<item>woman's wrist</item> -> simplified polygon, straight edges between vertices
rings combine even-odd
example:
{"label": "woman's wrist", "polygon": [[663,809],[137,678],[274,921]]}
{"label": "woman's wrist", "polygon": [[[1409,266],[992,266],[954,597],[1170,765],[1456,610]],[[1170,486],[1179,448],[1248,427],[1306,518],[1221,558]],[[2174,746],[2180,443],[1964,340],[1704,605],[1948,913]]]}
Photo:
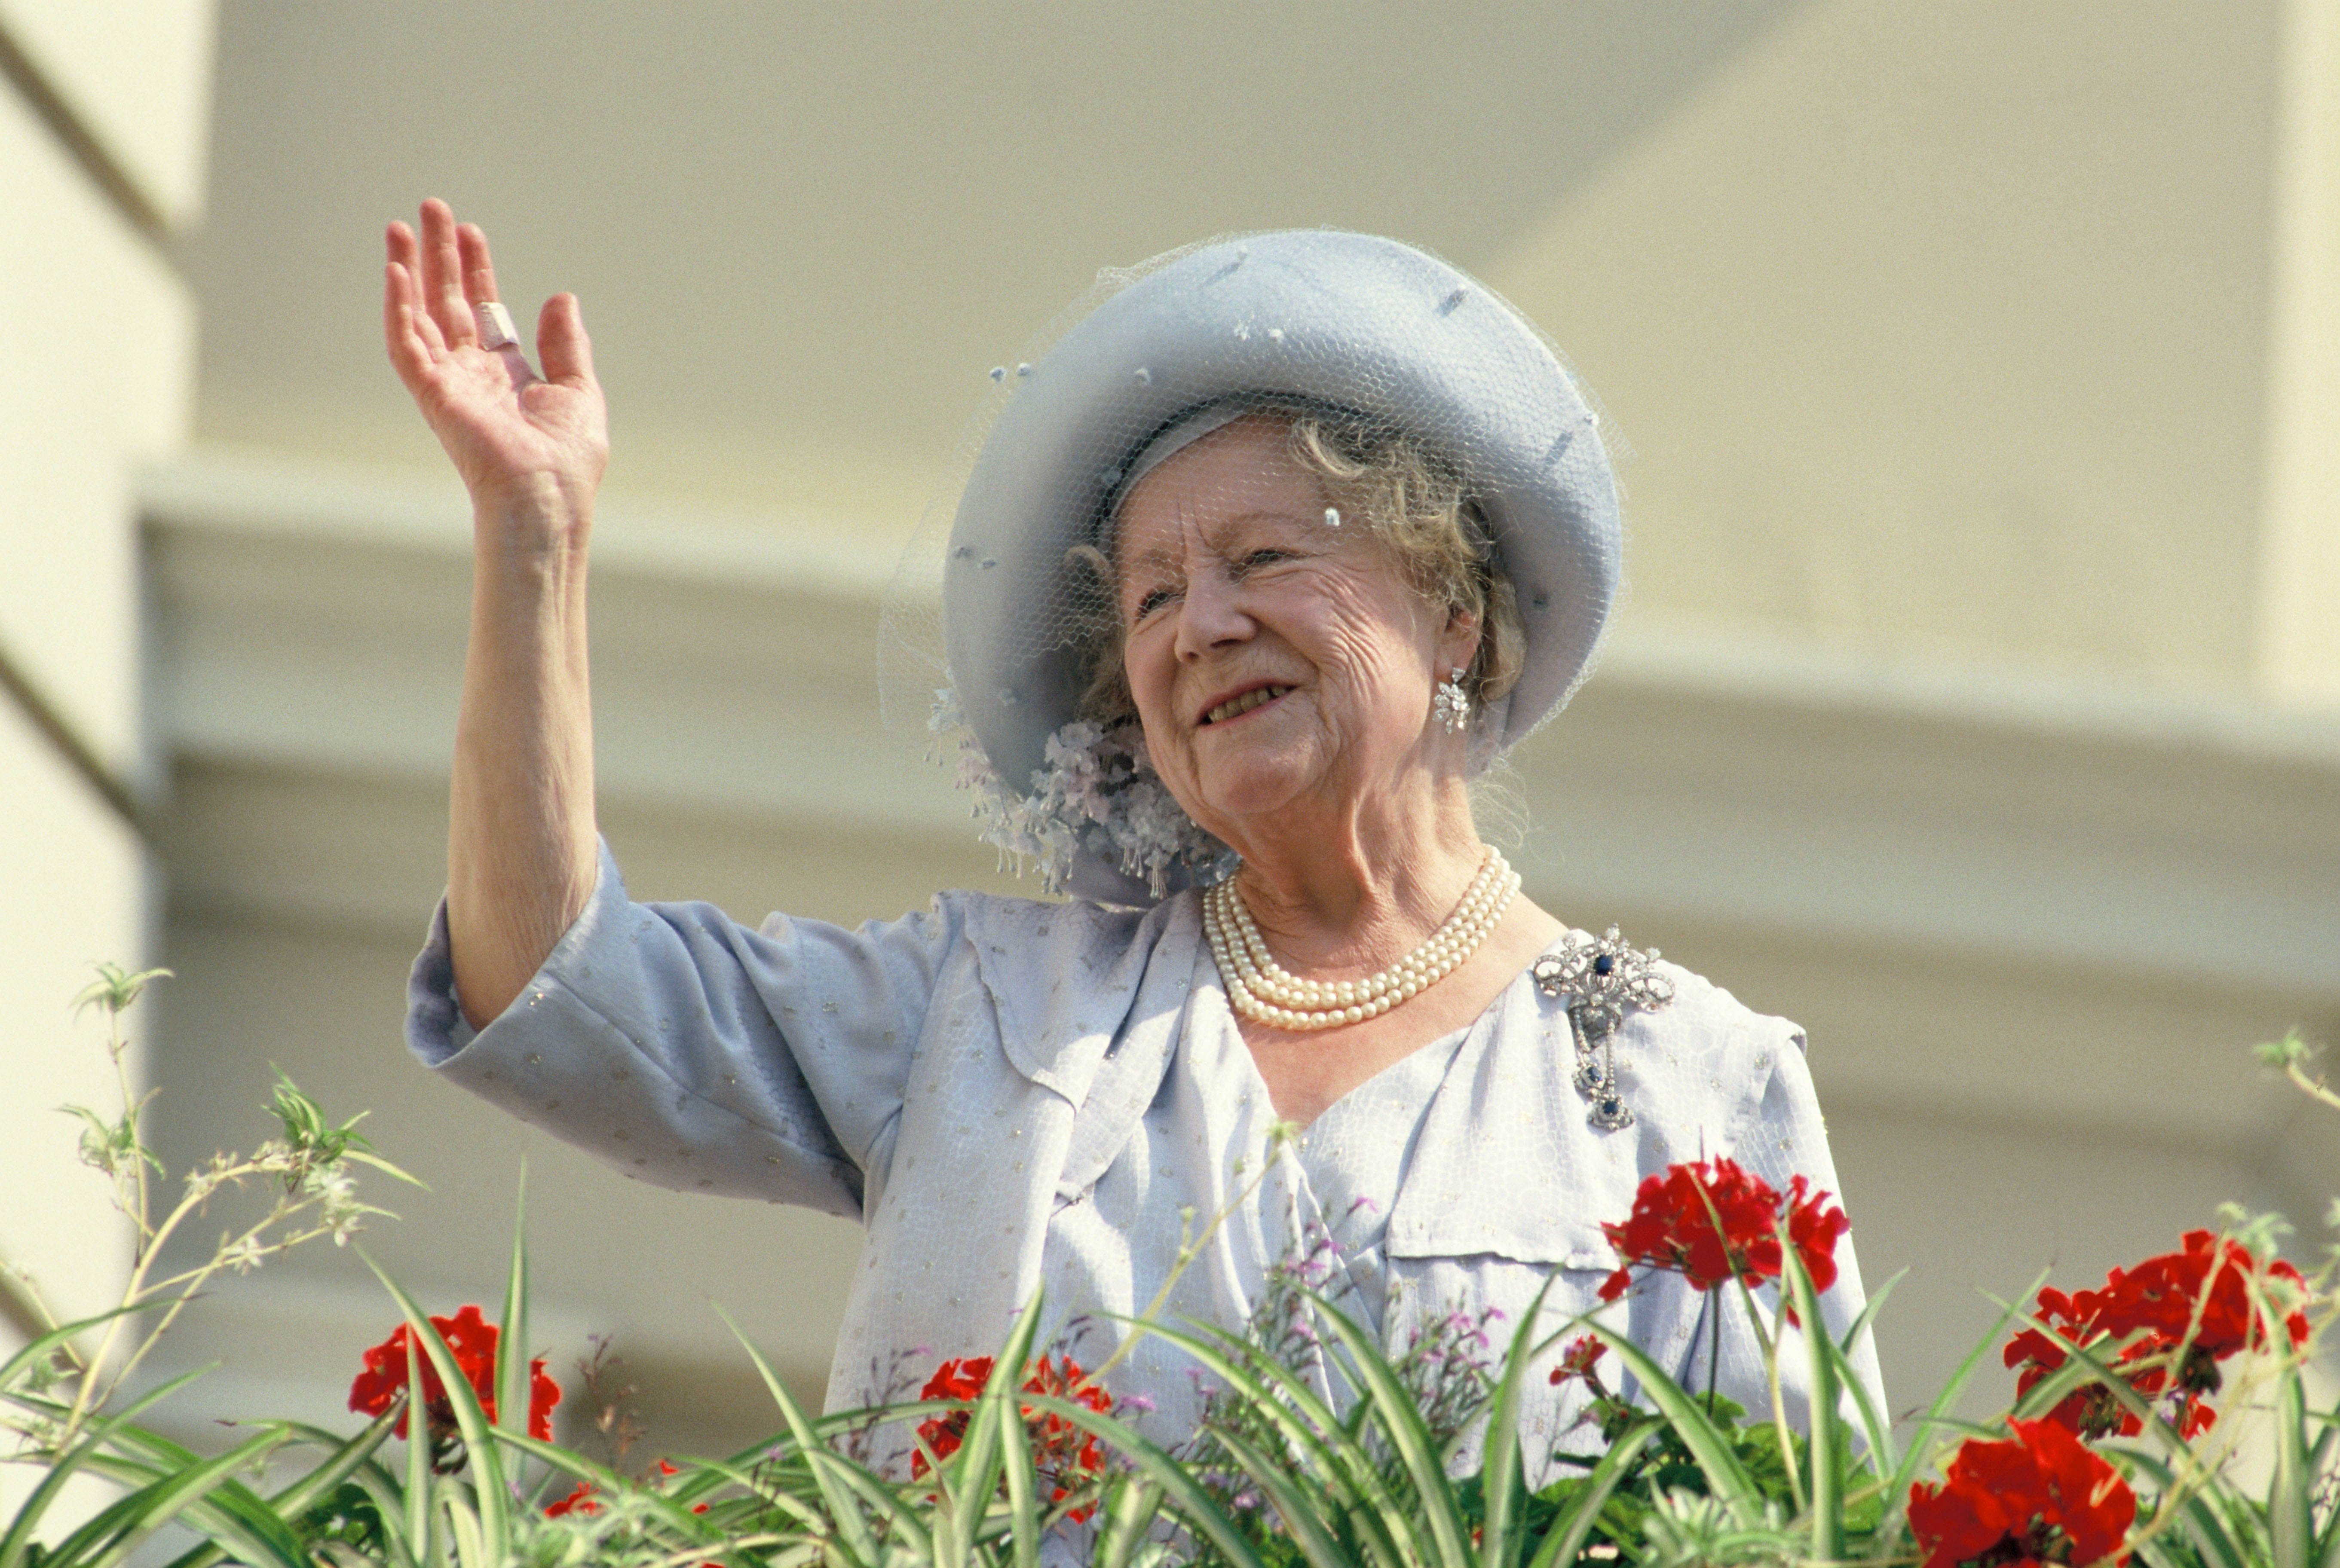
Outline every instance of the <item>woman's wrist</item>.
{"label": "woman's wrist", "polygon": [[581,560],[590,527],[598,480],[538,471],[471,487],[475,542],[483,552],[492,544],[513,555],[573,554]]}

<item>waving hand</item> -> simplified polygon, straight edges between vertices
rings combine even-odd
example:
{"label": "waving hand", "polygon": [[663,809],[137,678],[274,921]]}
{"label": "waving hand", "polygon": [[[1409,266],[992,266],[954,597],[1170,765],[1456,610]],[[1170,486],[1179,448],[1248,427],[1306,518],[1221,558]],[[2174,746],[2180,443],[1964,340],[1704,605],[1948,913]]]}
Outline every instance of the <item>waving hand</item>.
{"label": "waving hand", "polygon": [[392,362],[470,489],[474,510],[472,611],[451,780],[447,918],[456,991],[471,1023],[482,1027],[511,1003],[589,900],[596,883],[597,843],[585,592],[593,498],[609,454],[605,408],[576,299],[564,293],[546,301],[538,320],[540,378],[506,329],[486,240],[477,226],[458,226],[445,202],[423,204],[420,237],[401,222],[389,227],[383,321]]}
{"label": "waving hand", "polygon": [[495,343],[482,334],[483,307],[499,301],[486,236],[475,224],[458,226],[447,203],[433,200],[421,206],[420,237],[402,222],[389,226],[383,323],[391,361],[470,489],[481,518],[551,507],[570,521],[582,521],[607,460],[606,410],[577,300],[566,292],[548,300],[539,314],[537,340],[544,374],[538,376],[520,342]]}

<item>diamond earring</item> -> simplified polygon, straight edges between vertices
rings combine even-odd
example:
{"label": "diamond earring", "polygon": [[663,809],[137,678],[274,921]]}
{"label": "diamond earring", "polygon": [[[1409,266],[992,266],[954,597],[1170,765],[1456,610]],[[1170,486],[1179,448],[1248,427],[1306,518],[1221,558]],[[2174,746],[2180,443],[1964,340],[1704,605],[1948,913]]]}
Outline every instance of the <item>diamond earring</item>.
{"label": "diamond earring", "polygon": [[1453,666],[1449,678],[1438,684],[1433,696],[1433,716],[1439,720],[1449,734],[1460,732],[1468,721],[1471,709],[1470,700],[1461,683],[1464,671],[1462,666]]}

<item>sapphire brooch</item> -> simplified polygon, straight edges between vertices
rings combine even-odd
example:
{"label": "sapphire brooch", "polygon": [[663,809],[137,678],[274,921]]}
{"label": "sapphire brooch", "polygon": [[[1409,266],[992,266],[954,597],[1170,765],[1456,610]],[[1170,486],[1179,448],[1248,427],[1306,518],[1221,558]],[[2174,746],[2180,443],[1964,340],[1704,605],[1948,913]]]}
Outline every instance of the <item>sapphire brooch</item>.
{"label": "sapphire brooch", "polygon": [[1635,1117],[1618,1093],[1613,1037],[1629,1010],[1656,1011],[1674,999],[1673,983],[1653,971],[1659,950],[1638,951],[1626,944],[1613,925],[1597,942],[1572,932],[1564,936],[1562,952],[1539,959],[1531,970],[1536,984],[1547,996],[1570,998],[1566,1009],[1576,1051],[1574,1087],[1591,1104],[1588,1121],[1601,1130],[1619,1130],[1632,1124]]}

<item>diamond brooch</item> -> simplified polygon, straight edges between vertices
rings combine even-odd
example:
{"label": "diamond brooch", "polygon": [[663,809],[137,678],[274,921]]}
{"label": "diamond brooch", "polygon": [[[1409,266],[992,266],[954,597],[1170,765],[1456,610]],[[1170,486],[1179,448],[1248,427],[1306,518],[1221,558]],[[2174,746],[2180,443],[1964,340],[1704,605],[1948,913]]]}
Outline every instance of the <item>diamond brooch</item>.
{"label": "diamond brooch", "polygon": [[1576,1051],[1574,1086],[1591,1106],[1587,1120],[1598,1129],[1614,1131],[1631,1125],[1635,1118],[1618,1092],[1613,1037],[1630,1008],[1655,1011],[1674,999],[1673,983],[1653,971],[1659,950],[1638,951],[1626,944],[1613,925],[1596,942],[1572,932],[1564,938],[1562,952],[1539,959],[1531,970],[1536,984],[1547,996],[1570,998],[1566,1009]]}

